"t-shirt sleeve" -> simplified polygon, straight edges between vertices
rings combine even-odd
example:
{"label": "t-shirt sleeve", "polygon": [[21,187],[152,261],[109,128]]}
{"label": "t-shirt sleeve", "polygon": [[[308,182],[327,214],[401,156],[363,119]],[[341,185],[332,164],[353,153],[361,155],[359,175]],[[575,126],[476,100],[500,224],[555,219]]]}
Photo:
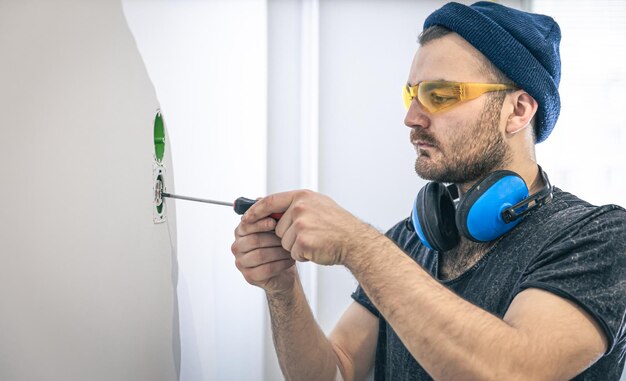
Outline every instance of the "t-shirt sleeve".
{"label": "t-shirt sleeve", "polygon": [[381,317],[379,312],[360,285],[359,285],[356,290],[351,296],[354,300],[363,306],[368,310],[374,315],[379,318]]}
{"label": "t-shirt sleeve", "polygon": [[528,267],[520,284],[520,291],[529,288],[543,289],[574,302],[595,318],[603,330],[609,342],[608,354],[616,345],[626,340],[624,325],[626,314],[626,211],[616,206],[606,206],[597,209],[592,215],[574,222],[566,227],[558,236],[553,238]]}

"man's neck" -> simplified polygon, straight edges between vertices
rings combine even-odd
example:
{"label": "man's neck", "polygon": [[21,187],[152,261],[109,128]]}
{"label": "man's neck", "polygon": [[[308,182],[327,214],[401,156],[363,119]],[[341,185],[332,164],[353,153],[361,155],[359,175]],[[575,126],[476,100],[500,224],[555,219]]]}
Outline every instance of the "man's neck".
{"label": "man's neck", "polygon": [[[521,165],[512,165],[502,168],[497,168],[501,170],[510,170],[520,175],[525,182],[529,190],[529,194],[533,194],[539,191],[545,185],[538,166],[536,162],[532,161]],[[459,194],[461,197],[478,181],[482,181],[482,178],[478,180],[470,182],[456,184],[459,190]]]}
{"label": "man's neck", "polygon": [[439,257],[438,276],[440,280],[448,280],[456,278],[471,268],[484,256],[496,242],[473,242],[464,237],[461,237],[459,244],[451,250],[441,253]]}

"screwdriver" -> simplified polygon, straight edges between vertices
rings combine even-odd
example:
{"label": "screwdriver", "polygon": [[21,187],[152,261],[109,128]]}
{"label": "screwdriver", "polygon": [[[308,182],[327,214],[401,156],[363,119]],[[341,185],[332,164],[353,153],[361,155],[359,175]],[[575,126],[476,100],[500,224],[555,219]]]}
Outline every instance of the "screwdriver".
{"label": "screwdriver", "polygon": [[[244,197],[240,197],[236,199],[234,203],[191,197],[172,194],[171,193],[161,192],[161,196],[163,197],[199,202],[220,205],[229,206],[233,207],[234,211],[239,215],[243,215],[257,200],[249,199]],[[278,221],[282,217],[283,213],[274,213],[269,216]]]}

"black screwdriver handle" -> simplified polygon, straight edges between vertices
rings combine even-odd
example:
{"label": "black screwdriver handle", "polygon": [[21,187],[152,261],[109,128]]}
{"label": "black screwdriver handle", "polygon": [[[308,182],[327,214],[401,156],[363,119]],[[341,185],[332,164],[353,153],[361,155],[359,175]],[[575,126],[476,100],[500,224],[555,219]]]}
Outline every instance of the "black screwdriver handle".
{"label": "black screwdriver handle", "polygon": [[[235,200],[234,205],[234,210],[237,214],[242,215],[258,200],[254,200],[243,197],[240,197]],[[269,216],[278,221],[283,215],[283,213],[274,213]]]}

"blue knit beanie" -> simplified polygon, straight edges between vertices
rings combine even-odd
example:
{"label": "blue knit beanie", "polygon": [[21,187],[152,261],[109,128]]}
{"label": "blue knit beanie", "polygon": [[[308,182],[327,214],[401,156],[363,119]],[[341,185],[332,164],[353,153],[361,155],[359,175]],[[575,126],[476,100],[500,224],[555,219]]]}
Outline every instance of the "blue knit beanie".
{"label": "blue knit beanie", "polygon": [[434,25],[440,25],[454,31],[466,40],[484,55],[499,69],[520,87],[536,99],[539,105],[535,125],[537,143],[544,141],[552,131],[560,113],[560,99],[558,89],[561,72],[559,46],[561,35],[559,26],[551,17],[521,11],[490,2],[482,1],[468,6],[452,2],[433,12],[424,22],[424,29]]}

